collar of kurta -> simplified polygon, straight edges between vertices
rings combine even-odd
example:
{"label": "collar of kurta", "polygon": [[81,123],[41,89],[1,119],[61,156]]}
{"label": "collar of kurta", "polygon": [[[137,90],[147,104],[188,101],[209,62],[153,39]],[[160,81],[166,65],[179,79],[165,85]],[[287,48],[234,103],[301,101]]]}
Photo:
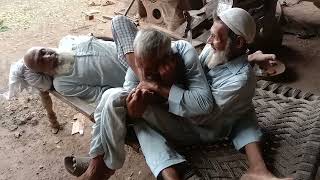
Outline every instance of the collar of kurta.
{"label": "collar of kurta", "polygon": [[248,62],[247,58],[247,54],[245,54],[240,56],[239,56],[235,58],[234,58],[226,63],[221,65],[216,66],[215,68],[227,68],[231,73],[235,75],[236,74],[245,66],[246,66]]}

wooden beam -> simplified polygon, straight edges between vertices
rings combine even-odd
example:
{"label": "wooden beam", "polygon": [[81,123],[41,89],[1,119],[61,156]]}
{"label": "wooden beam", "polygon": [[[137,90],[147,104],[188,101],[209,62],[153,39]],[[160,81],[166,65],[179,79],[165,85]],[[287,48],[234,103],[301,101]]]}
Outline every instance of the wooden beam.
{"label": "wooden beam", "polygon": [[69,105],[87,117],[93,122],[95,123],[94,116],[95,107],[92,106],[85,101],[80,99],[81,98],[74,97],[70,97],[64,96],[60,94],[57,91],[53,90],[48,91],[57,98],[62,101]]}
{"label": "wooden beam", "polygon": [[124,16],[128,16],[127,15],[132,6],[135,1],[136,0],[132,0],[129,6],[126,10]]}

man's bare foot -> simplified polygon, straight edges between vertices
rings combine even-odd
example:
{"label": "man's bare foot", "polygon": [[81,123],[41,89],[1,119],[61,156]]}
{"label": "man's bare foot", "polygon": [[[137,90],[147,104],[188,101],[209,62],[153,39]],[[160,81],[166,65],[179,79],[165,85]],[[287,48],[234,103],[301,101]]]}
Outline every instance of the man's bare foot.
{"label": "man's bare foot", "polygon": [[85,171],[86,172],[77,179],[82,180],[96,180],[107,179],[114,174],[115,170],[109,169],[105,164],[103,158],[103,156],[97,156],[90,161],[88,169]]}
{"label": "man's bare foot", "polygon": [[270,171],[266,170],[257,170],[249,169],[241,178],[240,180],[293,180],[293,178],[278,178],[273,175]]}
{"label": "man's bare foot", "polygon": [[163,179],[166,180],[178,180],[182,179],[180,178],[178,173],[176,169],[173,167],[167,167],[169,168],[164,168],[166,169],[162,170],[161,174]]}

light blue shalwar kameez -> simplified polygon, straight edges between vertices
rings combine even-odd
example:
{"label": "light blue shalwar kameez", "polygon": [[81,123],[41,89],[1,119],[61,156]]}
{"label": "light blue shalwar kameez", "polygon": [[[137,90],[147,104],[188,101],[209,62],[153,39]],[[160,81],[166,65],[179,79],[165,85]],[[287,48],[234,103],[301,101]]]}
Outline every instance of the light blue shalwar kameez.
{"label": "light blue shalwar kameez", "polygon": [[[189,58],[192,63],[185,63],[190,74],[185,77],[190,77],[189,81],[194,81],[194,93],[187,93],[189,89],[182,89],[180,85],[176,85],[172,86],[168,100],[168,104],[156,105],[149,106],[143,116],[145,121],[138,122],[134,125],[134,129],[139,141],[142,151],[151,170],[156,177],[164,169],[170,166],[186,161],[185,158],[175,151],[169,144],[174,143],[180,145],[187,145],[212,142],[229,136],[233,141],[236,148],[240,149],[249,143],[259,141],[261,134],[257,126],[257,123],[251,100],[254,94],[255,80],[250,65],[248,64],[245,56],[241,56],[223,65],[210,70],[206,70],[206,76],[209,82],[210,89],[215,101],[210,100],[210,97],[206,92],[207,85],[200,86],[203,82],[208,83],[200,77],[202,77],[202,69],[199,65],[198,58]],[[94,130],[90,153],[92,157],[103,154],[107,166],[112,169],[116,169],[121,168],[125,159],[124,142],[126,131],[126,116],[125,99],[130,89],[135,88],[139,81],[129,67],[126,77],[124,88],[109,89],[104,93],[101,101],[96,110]],[[194,57],[196,53],[190,45],[182,40],[175,43],[178,50],[188,57]],[[214,110],[210,111],[212,107],[207,103],[212,103]],[[200,92],[203,91],[205,96]]]}
{"label": "light blue shalwar kameez", "polygon": [[[207,115],[212,111],[213,103],[212,95],[199,61],[197,53],[190,43],[184,41],[179,41],[172,43],[172,50],[179,55],[184,71],[184,84],[176,84],[171,87],[168,100],[168,104],[156,105],[154,108],[159,110],[159,114],[153,114],[153,107],[148,107],[143,118],[153,120],[155,116],[160,115],[162,120],[168,119],[168,123],[164,122],[164,126],[180,128],[174,124],[171,126],[170,118],[174,121],[183,117],[190,117],[203,115]],[[115,169],[121,168],[125,158],[124,145],[124,141],[126,133],[126,115],[127,111],[125,107],[125,99],[128,94],[139,82],[133,71],[129,68],[126,75],[126,80],[124,84],[124,88],[109,89],[104,93],[100,102],[95,112],[95,117],[96,123],[93,130],[93,137],[91,143],[90,156],[95,157],[104,153],[105,164],[110,168]],[[146,158],[147,162],[156,177],[163,168],[185,161],[183,157],[174,151],[170,147],[166,147],[167,151],[163,152],[163,147],[167,146],[166,139],[161,136],[158,132],[150,128],[145,121],[141,121],[134,126],[140,144]],[[149,146],[154,143],[151,147],[160,147],[154,149]],[[155,154],[155,160],[150,155]],[[182,123],[181,127],[189,121]],[[158,154],[161,157],[156,157]],[[169,113],[167,106],[169,106]],[[176,137],[182,137],[181,135]]]}
{"label": "light blue shalwar kameez", "polygon": [[98,103],[104,91],[110,88],[118,87],[122,87],[124,80],[127,68],[119,62],[115,43],[111,41],[106,41],[100,40],[92,37],[87,40],[75,46],[72,51],[74,52],[75,56],[75,61],[72,69],[68,72],[63,74],[55,75],[53,82],[54,88],[61,94],[65,96],[73,96],[78,97],[89,102],[89,103],[96,102]]}
{"label": "light blue shalwar kameez", "polygon": [[[249,143],[259,141],[261,134],[258,128],[255,113],[252,104],[252,99],[254,95],[255,83],[254,75],[250,66],[247,61],[246,56],[242,56],[232,60],[225,64],[212,69],[207,69],[204,62],[208,59],[210,48],[204,49],[200,56],[200,61],[194,48],[188,43],[184,41],[178,41],[172,44],[172,49],[179,54],[184,65],[185,70],[184,74],[185,84],[176,84],[171,87],[167,104],[149,105],[143,116],[144,120],[139,121],[134,124],[134,129],[147,163],[156,178],[162,170],[170,166],[180,163],[185,162],[185,158],[175,151],[170,145],[174,143],[178,145],[186,145],[213,142],[228,137],[232,139],[236,149],[240,149]],[[122,167],[125,159],[124,142],[126,134],[126,128],[127,112],[125,100],[130,90],[136,87],[139,82],[133,71],[129,68],[127,72],[124,88],[113,88],[105,91],[99,104],[95,112],[95,117],[96,123],[93,128],[93,133],[89,155],[93,157],[104,154],[105,164],[112,169],[118,169]],[[118,17],[113,20],[113,24],[119,23],[123,28],[130,21],[124,17]]]}

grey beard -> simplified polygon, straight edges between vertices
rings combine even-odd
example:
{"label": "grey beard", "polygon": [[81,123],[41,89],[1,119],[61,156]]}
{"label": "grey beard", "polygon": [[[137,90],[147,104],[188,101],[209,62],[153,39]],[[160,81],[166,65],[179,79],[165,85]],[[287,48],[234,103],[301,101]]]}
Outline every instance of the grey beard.
{"label": "grey beard", "polygon": [[55,72],[57,75],[64,74],[70,72],[73,68],[75,59],[74,54],[71,50],[70,52],[65,51],[63,52],[58,52],[58,65],[56,69],[55,68]]}
{"label": "grey beard", "polygon": [[211,51],[210,55],[209,60],[207,63],[208,68],[211,69],[217,66],[217,65],[226,64],[224,63],[228,62],[228,55],[229,57],[230,49],[231,39],[229,38],[226,45],[225,49],[222,51]]}

